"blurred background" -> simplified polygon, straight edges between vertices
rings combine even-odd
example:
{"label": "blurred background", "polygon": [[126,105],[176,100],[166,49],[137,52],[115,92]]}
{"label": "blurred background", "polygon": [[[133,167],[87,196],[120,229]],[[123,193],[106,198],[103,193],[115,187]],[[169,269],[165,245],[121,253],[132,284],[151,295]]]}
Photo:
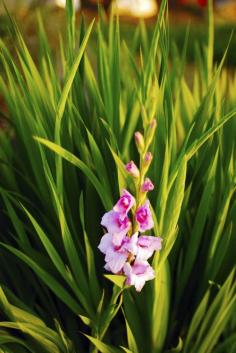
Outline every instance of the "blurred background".
{"label": "blurred background", "polygon": [[[65,13],[64,9],[66,0],[5,0],[6,6],[16,19],[19,26],[29,47],[33,52],[37,47],[37,12],[40,9],[52,47],[56,50],[58,49],[58,34],[65,29]],[[98,3],[103,7],[108,18],[112,7],[114,12],[120,15],[121,21],[121,32],[127,41],[131,38],[136,24],[139,19],[144,19],[147,25],[148,33],[152,33],[160,2],[155,0],[74,0],[75,7],[77,11],[77,18],[78,20],[83,12],[86,21],[88,21],[97,16]],[[194,54],[194,46],[197,41],[203,43],[206,39],[207,9],[207,0],[169,0],[169,6],[170,28],[171,37],[180,49],[183,45],[186,31],[189,25],[191,39],[188,45],[188,59],[191,64]],[[213,0],[215,17],[215,60],[219,61],[223,55],[231,34],[235,27],[236,21],[236,0]],[[0,0],[0,37],[9,40],[9,45],[13,44],[12,39],[8,37],[8,18],[2,1]],[[236,62],[236,53],[234,49],[236,42],[235,34],[233,36],[226,63],[228,67],[235,66]]]}
{"label": "blurred background", "polygon": [[[151,17],[156,15],[158,7],[158,0],[87,0],[74,0],[74,3],[77,10],[86,9],[90,9],[96,8],[98,3],[108,9],[112,3],[120,15],[147,17]],[[20,12],[33,7],[38,6],[65,7],[66,0],[7,0],[0,2],[0,11],[4,13],[4,1],[9,11]],[[190,11],[199,10],[207,6],[207,0],[169,0],[169,7],[174,10],[181,11],[188,9]],[[223,17],[229,16],[233,21],[236,17],[236,0],[213,0],[217,12],[220,12]]]}

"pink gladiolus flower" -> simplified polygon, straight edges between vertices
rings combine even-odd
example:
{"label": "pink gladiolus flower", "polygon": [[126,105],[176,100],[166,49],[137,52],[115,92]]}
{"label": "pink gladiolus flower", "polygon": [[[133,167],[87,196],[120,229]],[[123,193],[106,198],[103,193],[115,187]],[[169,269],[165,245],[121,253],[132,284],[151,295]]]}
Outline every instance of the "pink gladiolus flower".
{"label": "pink gladiolus flower", "polygon": [[127,190],[123,190],[122,194],[120,198],[116,204],[113,208],[114,211],[119,213],[123,215],[127,215],[127,214],[131,208],[132,208],[135,203],[135,199],[134,198]]}
{"label": "pink gladiolus flower", "polygon": [[131,226],[131,223],[128,217],[112,210],[104,214],[101,221],[101,225],[105,227],[106,227],[108,233],[113,234],[113,243],[118,246],[120,245],[123,239],[127,233]]}
{"label": "pink gladiolus flower", "polygon": [[144,205],[140,206],[136,212],[136,215],[135,215],[137,223],[139,224],[139,231],[142,232],[143,232],[150,229],[154,227],[154,223],[152,217],[150,209],[150,202],[147,200]]}
{"label": "pink gladiolus flower", "polygon": [[124,273],[127,277],[126,281],[126,285],[134,285],[136,290],[136,291],[140,292],[142,289],[146,281],[151,280],[155,278],[155,273],[153,269],[149,264],[147,261],[137,261],[137,260],[131,265],[130,263],[126,262],[123,268]]}
{"label": "pink gladiolus flower", "polygon": [[144,192],[152,191],[154,188],[154,186],[152,182],[149,178],[145,178],[144,182],[141,187],[141,191]]}
{"label": "pink gladiolus flower", "polygon": [[144,235],[145,236],[140,236],[137,241],[138,248],[137,253],[136,260],[141,261],[145,261],[149,259],[153,254],[154,251],[161,250],[162,246],[162,239],[159,237],[148,236]]}
{"label": "pink gladiolus flower", "polygon": [[136,178],[138,178],[140,174],[139,170],[135,163],[132,161],[130,161],[130,162],[126,164],[125,168],[127,172],[131,175]]}
{"label": "pink gladiolus flower", "polygon": [[105,254],[105,263],[106,261],[105,269],[115,274],[119,273],[122,269],[127,260],[130,255],[135,255],[137,252],[137,241],[138,233],[136,233],[131,237],[124,237],[119,247],[113,244],[113,234],[106,233],[102,238],[98,247],[101,252]]}

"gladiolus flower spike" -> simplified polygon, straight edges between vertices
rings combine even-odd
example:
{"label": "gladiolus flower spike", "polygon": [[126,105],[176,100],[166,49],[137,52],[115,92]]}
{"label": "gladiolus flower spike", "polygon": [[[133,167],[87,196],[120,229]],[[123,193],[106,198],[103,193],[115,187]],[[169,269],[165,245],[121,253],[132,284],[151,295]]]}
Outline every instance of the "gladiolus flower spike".
{"label": "gladiolus flower spike", "polygon": [[[150,179],[145,177],[151,163],[152,157],[151,152],[145,153],[145,140],[140,132],[135,132],[135,138],[138,151],[140,155],[140,170],[133,161],[128,162],[125,168],[127,173],[135,179],[136,183],[136,194],[135,198],[128,190],[123,190],[119,199],[112,209],[104,214],[101,221],[101,225],[105,228],[106,234],[102,237],[98,248],[105,256],[105,264],[104,268],[111,273],[123,275],[126,277],[125,284],[129,286],[134,286],[136,291],[140,292],[145,284],[145,282],[155,278],[155,272],[147,260],[151,258],[155,251],[160,251],[162,247],[162,238],[141,234],[142,233],[152,229],[154,226],[150,205],[150,201],[146,198],[146,194],[154,189],[154,185]],[[150,137],[147,133],[147,142],[150,146]]]}

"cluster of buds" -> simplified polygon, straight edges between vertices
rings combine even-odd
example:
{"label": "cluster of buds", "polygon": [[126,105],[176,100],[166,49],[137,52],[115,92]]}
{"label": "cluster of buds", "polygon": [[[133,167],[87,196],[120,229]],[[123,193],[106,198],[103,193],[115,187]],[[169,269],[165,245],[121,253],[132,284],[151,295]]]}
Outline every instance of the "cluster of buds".
{"label": "cluster of buds", "polygon": [[155,272],[147,260],[151,258],[154,252],[160,250],[162,245],[162,238],[144,234],[144,232],[151,230],[154,226],[150,205],[150,201],[147,198],[147,193],[153,190],[154,186],[152,182],[146,175],[152,160],[152,154],[148,150],[153,139],[156,127],[156,121],[152,120],[147,129],[145,138],[140,132],[135,132],[135,141],[140,157],[140,168],[131,160],[125,167],[128,174],[132,176],[136,187],[136,198],[128,190],[123,190],[120,198],[113,208],[102,217],[101,224],[107,231],[103,236],[98,247],[105,256],[105,269],[111,273],[124,275],[126,278],[125,285],[134,285],[137,291],[141,291],[146,281],[151,280],[155,277]]}

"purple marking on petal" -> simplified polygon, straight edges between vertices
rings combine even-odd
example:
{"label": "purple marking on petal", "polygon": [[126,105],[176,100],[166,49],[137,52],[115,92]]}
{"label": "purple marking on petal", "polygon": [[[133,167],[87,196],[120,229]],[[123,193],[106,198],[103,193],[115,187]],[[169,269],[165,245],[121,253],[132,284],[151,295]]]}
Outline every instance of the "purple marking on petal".
{"label": "purple marking on petal", "polygon": [[133,264],[132,269],[133,267],[133,273],[136,275],[143,275],[147,269],[149,265],[148,263],[141,262],[137,262],[137,261]]}
{"label": "purple marking on petal", "polygon": [[158,237],[150,236],[143,235],[138,238],[138,245],[141,247],[150,247],[154,250],[160,250],[162,247],[162,238]]}
{"label": "purple marking on petal", "polygon": [[152,182],[149,178],[146,178],[143,183],[141,187],[141,191],[144,192],[152,191],[154,188],[154,186]]}
{"label": "purple marking on petal", "polygon": [[162,246],[161,241],[162,243],[162,239],[159,237],[147,236],[143,235],[145,236],[140,236],[137,243],[138,247],[137,255],[136,259],[138,260],[145,261],[147,260],[153,255],[154,251],[160,250]]}
{"label": "purple marking on petal", "polygon": [[130,256],[131,255],[135,256],[138,249],[137,245],[138,233],[135,233],[132,237],[124,236],[121,240],[118,245],[114,245],[114,235],[108,233],[103,236],[99,245],[99,249],[105,254],[105,263],[106,261],[105,269],[111,272],[116,274],[120,272]]}
{"label": "purple marking on petal", "polygon": [[151,152],[147,152],[144,158],[145,163],[146,162],[150,162],[152,160],[153,156]]}
{"label": "purple marking on petal", "polygon": [[113,208],[114,211],[119,213],[123,215],[127,215],[127,214],[131,208],[132,208],[135,203],[135,199],[134,198],[127,190],[123,190],[122,194],[120,198],[116,204]]}
{"label": "purple marking on petal", "polygon": [[140,292],[144,286],[145,282],[151,280],[155,278],[155,273],[153,269],[149,264],[147,261],[138,261],[136,260],[132,266],[128,263],[125,263],[124,267],[123,268],[124,273],[127,277],[126,282],[127,285],[134,285],[136,290],[136,291]]}
{"label": "purple marking on petal", "polygon": [[137,223],[139,224],[139,231],[143,232],[150,229],[154,227],[154,223],[152,217],[150,209],[150,202],[147,200],[144,205],[140,206],[136,212],[136,215],[135,215]]}
{"label": "purple marking on petal", "polygon": [[127,233],[131,225],[131,223],[129,219],[126,215],[121,215],[120,213],[116,212],[112,210],[104,214],[101,221],[101,226],[102,224],[106,228],[108,233],[115,235],[114,240],[116,245],[120,245],[119,244],[122,240],[122,239]]}
{"label": "purple marking on petal", "polygon": [[136,178],[139,177],[140,173],[138,168],[134,162],[132,161],[131,161],[127,163],[125,167],[126,171],[131,175]]}

